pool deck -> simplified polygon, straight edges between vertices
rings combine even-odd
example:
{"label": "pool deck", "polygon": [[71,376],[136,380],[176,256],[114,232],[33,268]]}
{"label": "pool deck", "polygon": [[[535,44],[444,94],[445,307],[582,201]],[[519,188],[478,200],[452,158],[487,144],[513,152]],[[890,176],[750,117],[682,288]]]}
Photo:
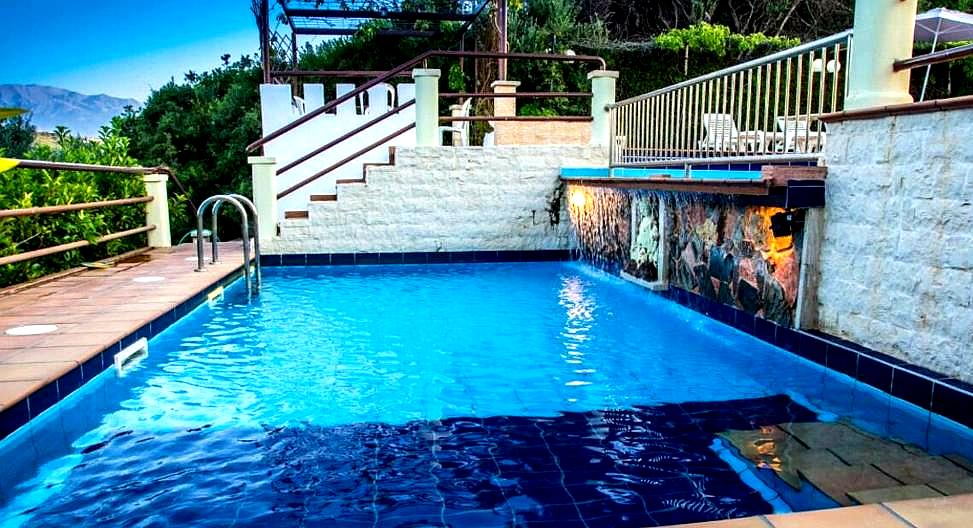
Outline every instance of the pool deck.
{"label": "pool deck", "polygon": [[669,528],[968,528],[973,525],[973,494],[900,501],[788,514],[779,514],[720,521],[669,526]]}
{"label": "pool deck", "polygon": [[[98,372],[84,372],[82,365],[103,352],[242,268],[242,250],[240,242],[221,244],[221,262],[208,267],[204,273],[194,273],[195,261],[186,260],[195,255],[194,247],[189,243],[170,249],[154,249],[146,253],[150,258],[141,262],[123,262],[106,269],[87,269],[0,291],[0,412],[10,408],[78,368],[84,382]],[[6,334],[7,329],[24,325],[51,325],[57,325],[57,331],[40,335],[14,336]],[[159,282],[134,282],[137,277],[165,277]],[[58,388],[58,400],[66,395]]]}

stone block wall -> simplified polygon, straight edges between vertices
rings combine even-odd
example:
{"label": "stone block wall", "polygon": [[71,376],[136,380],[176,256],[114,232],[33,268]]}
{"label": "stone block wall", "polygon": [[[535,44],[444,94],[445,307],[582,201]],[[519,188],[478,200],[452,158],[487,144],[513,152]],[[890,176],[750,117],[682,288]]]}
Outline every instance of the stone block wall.
{"label": "stone block wall", "polygon": [[923,114],[890,116],[829,124],[826,158],[828,167],[826,221],[819,265],[818,319],[821,329],[927,368],[973,382],[973,153],[969,139],[973,133],[973,110],[960,109]]}
{"label": "stone block wall", "polygon": [[520,122],[513,121],[509,122],[497,122],[493,123],[495,134],[495,145],[588,145],[591,138],[591,122],[540,121]]}
{"label": "stone block wall", "polygon": [[584,146],[528,147],[414,147],[397,149],[394,165],[368,167],[365,183],[338,184],[337,201],[308,203],[308,219],[289,219],[282,222],[280,236],[267,246],[265,253],[311,253],[569,249],[573,244],[563,198],[564,188],[558,177],[562,166],[590,167],[607,165],[607,153],[603,148]]}

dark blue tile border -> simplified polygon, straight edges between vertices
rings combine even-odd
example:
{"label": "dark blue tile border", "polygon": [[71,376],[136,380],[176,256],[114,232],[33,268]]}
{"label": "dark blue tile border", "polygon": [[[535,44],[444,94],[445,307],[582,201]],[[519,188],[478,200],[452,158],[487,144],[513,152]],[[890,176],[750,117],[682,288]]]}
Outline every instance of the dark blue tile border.
{"label": "dark blue tile border", "polygon": [[973,385],[966,383],[849,341],[818,331],[795,330],[747,313],[733,306],[725,305],[708,298],[680,288],[670,287],[667,291],[659,292],[662,296],[822,366],[846,375],[888,394],[945,417],[965,426],[973,428]]}
{"label": "dark blue tile border", "polygon": [[575,260],[571,250],[514,250],[512,251],[464,251],[442,252],[402,252],[360,253],[320,253],[276,255],[262,255],[261,263],[266,266],[306,266],[329,265],[363,265],[469,263],[529,262],[546,261],[564,261]]}
{"label": "dark blue tile border", "polygon": [[0,411],[0,440],[5,438],[75,391],[112,365],[114,355],[127,346],[142,338],[150,339],[170,326],[206,300],[207,293],[218,286],[226,286],[241,276],[241,270],[237,270],[226,275],[189,299],[144,325],[65,374],[41,388],[20,402]]}

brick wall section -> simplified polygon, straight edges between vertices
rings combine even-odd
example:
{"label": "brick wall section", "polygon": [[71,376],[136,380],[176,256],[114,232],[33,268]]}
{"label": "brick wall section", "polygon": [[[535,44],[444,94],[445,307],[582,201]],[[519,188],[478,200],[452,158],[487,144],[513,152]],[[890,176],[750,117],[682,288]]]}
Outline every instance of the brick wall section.
{"label": "brick wall section", "polygon": [[950,111],[849,121],[829,125],[827,152],[828,177],[825,237],[820,257],[819,322],[822,329],[928,368],[973,382],[973,151],[969,139],[973,134],[973,110]]}
{"label": "brick wall section", "polygon": [[[565,249],[571,247],[570,221],[564,207],[564,200],[556,201],[560,187],[559,172],[562,166],[603,166],[607,164],[607,151],[596,147],[422,147],[397,149],[395,166],[368,167],[365,184],[338,184],[338,200],[331,202],[312,202],[308,204],[309,219],[286,219],[281,225],[281,236],[266,247],[264,253],[384,252]],[[552,226],[549,211],[553,200],[560,222]]]}
{"label": "brick wall section", "polygon": [[591,123],[584,122],[531,121],[533,122],[494,122],[495,145],[588,145],[591,137]]}

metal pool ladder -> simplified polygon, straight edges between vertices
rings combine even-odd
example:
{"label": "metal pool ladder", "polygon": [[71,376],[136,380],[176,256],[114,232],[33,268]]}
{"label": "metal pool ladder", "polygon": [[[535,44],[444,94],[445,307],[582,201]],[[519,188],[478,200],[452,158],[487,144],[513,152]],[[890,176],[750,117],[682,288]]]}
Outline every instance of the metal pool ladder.
{"label": "metal pool ladder", "polygon": [[[202,235],[204,227],[204,216],[207,208],[212,206],[211,223],[212,264],[219,262],[218,231],[218,214],[221,206],[225,201],[234,205],[242,216],[241,229],[243,244],[244,268],[244,275],[248,296],[255,292],[259,292],[261,281],[261,274],[258,213],[253,202],[244,196],[237,194],[222,194],[212,196],[203,201],[197,210],[197,234],[196,241],[197,267],[195,271],[200,272],[205,270],[204,255],[204,244]],[[256,285],[252,286],[250,271],[250,250],[249,221],[252,217],[253,223],[253,239],[255,258],[255,271]]]}

